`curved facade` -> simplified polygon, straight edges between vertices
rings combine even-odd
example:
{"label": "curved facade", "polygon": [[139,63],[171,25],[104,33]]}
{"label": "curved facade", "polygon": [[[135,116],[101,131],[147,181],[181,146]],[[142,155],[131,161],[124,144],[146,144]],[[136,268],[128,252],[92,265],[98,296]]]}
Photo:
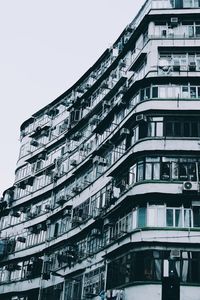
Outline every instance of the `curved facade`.
{"label": "curved facade", "polygon": [[[168,299],[199,300],[200,272],[200,204],[199,198],[200,188],[199,182],[200,174],[200,81],[200,0],[148,0],[141,9],[135,19],[125,29],[111,48],[106,50],[96,63],[67,91],[47,106],[38,111],[21,125],[21,144],[14,185],[5,191],[0,204],[1,219],[0,262],[0,300],[49,300],[112,299],[143,300],[146,295],[152,300]],[[173,292],[176,298],[167,298],[167,284],[164,280],[169,277],[174,281]]]}

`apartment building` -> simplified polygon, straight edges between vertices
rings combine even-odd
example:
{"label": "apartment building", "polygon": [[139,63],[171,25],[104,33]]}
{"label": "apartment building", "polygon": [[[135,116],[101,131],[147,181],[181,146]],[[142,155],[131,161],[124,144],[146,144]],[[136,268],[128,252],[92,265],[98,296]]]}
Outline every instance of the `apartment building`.
{"label": "apartment building", "polygon": [[162,292],[163,278],[175,277],[180,285],[180,297],[172,299],[191,300],[200,300],[200,294],[200,105],[200,0],[147,0],[133,21],[126,27],[112,47],[106,50],[94,65],[69,89],[48,105],[33,115],[21,125],[21,145],[14,184],[5,191],[0,203],[0,300],[85,300],[89,299],[128,300],[160,300],[165,298]]}

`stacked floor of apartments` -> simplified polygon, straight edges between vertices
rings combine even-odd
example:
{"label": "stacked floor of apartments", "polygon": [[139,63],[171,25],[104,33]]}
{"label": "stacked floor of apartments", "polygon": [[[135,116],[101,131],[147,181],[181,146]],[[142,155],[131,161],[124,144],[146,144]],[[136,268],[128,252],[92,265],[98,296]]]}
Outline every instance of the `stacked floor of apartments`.
{"label": "stacked floor of apartments", "polygon": [[143,6],[134,20],[124,30],[112,47],[106,50],[94,65],[68,90],[48,105],[37,112],[21,125],[21,146],[14,185],[4,192],[0,205],[0,300],[82,300],[86,299],[143,300],[146,295],[149,300],[160,300],[162,292],[162,280],[164,275],[171,272],[180,282],[180,300],[200,300],[200,191],[199,187],[200,169],[200,10],[200,1],[192,0],[148,0]]}

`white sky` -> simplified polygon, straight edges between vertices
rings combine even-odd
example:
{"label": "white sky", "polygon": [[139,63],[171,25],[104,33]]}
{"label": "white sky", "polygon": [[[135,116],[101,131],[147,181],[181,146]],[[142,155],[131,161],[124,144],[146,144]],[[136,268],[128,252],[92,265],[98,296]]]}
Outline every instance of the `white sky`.
{"label": "white sky", "polygon": [[0,121],[0,194],[14,182],[14,173],[19,151],[19,128],[22,122],[38,110],[56,98],[71,86],[98,58],[119,36],[127,24],[131,22],[144,2],[144,0],[24,0],[0,0],[0,106],[1,112]]}

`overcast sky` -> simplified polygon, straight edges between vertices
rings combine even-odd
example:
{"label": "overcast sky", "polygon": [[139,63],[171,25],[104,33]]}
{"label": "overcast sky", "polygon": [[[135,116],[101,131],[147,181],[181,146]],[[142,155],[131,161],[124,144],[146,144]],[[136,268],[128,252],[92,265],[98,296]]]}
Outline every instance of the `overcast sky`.
{"label": "overcast sky", "polygon": [[123,30],[133,19],[145,0],[16,0],[0,0],[0,101],[1,106],[0,127],[0,196],[3,191],[14,183],[14,173],[19,151],[19,128],[22,122],[38,110],[53,100],[70,87],[98,58],[106,49],[111,46]]}

